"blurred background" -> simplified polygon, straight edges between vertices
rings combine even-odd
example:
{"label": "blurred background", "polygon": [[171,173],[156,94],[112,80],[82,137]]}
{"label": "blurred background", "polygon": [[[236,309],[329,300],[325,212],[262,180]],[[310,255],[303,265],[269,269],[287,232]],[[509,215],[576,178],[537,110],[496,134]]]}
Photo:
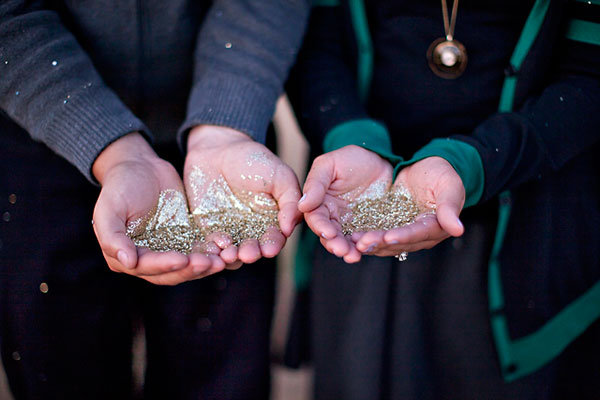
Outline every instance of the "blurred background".
{"label": "blurred background", "polygon": [[[294,296],[293,270],[293,258],[297,245],[299,229],[296,230],[278,257],[277,284],[272,337],[272,387],[271,400],[308,400],[312,398],[312,371],[307,366],[297,370],[284,367],[279,361],[283,359],[289,318],[293,306]],[[277,153],[296,173],[300,180],[302,185],[306,172],[308,152],[308,145],[300,131],[287,98],[284,96],[279,99],[273,121],[277,137]],[[143,379],[145,360],[145,343],[142,331],[135,339],[133,351],[134,355],[133,371],[138,393],[143,385]],[[4,371],[0,363],[0,400],[14,400],[8,387]]]}

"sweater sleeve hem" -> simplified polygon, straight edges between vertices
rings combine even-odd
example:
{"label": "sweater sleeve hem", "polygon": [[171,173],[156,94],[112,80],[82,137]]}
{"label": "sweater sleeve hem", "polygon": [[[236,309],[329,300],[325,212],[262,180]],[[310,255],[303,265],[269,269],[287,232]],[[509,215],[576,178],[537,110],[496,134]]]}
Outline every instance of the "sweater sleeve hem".
{"label": "sweater sleeve hem", "polygon": [[264,143],[266,138],[266,132],[274,112],[277,94],[268,92],[249,81],[242,79],[237,79],[225,74],[227,76],[215,76],[199,80],[193,87],[188,104],[188,111],[187,116],[178,133],[178,140],[181,148],[185,150],[188,131],[195,126],[203,124],[223,126],[238,130],[249,135],[257,142]]}
{"label": "sweater sleeve hem", "polygon": [[92,174],[92,166],[98,156],[107,146],[128,133],[139,132],[151,143],[152,138],[148,128],[126,108],[114,93],[106,88],[99,88],[93,91],[82,92],[67,99],[52,113],[54,114],[44,129],[43,141],[54,151],[61,155],[77,168],[91,183],[98,184]]}
{"label": "sweater sleeve hem", "polygon": [[475,147],[462,141],[448,138],[444,139],[439,138],[433,140],[415,153],[411,159],[400,163],[396,167],[394,173],[397,174],[402,167],[412,164],[428,157],[437,156],[443,158],[450,163],[460,177],[465,188],[466,196],[464,208],[469,207],[478,203],[483,195],[485,180],[483,164],[481,157]]}
{"label": "sweater sleeve hem", "polygon": [[356,145],[371,151],[388,160],[393,164],[402,161],[402,158],[392,153],[391,140],[387,129],[383,124],[371,119],[357,119],[344,122],[336,126],[326,133],[323,143],[323,148],[326,153],[343,147],[349,145]]}

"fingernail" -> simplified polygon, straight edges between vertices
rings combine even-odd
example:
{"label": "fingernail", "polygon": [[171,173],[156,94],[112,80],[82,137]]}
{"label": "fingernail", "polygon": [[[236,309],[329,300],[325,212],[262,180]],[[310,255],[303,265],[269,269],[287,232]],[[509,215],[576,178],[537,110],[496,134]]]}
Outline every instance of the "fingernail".
{"label": "fingernail", "polygon": [[305,199],[306,198],[306,194],[303,194],[301,198],[299,199],[298,204],[302,203]]}
{"label": "fingernail", "polygon": [[321,237],[327,240],[331,239],[325,235],[325,233],[321,233]]}
{"label": "fingernail", "polygon": [[129,266],[129,258],[127,254],[124,250],[119,250],[117,254],[117,258],[120,263],[127,268],[130,269],[133,267]]}
{"label": "fingernail", "polygon": [[374,250],[375,246],[374,244],[372,245],[365,250],[365,253],[370,253]]}
{"label": "fingernail", "polygon": [[458,225],[462,228],[464,228],[463,224],[459,218],[458,217],[456,218]]}
{"label": "fingernail", "polygon": [[388,244],[393,245],[395,245],[399,243],[397,240],[392,240],[394,241],[389,241]]}

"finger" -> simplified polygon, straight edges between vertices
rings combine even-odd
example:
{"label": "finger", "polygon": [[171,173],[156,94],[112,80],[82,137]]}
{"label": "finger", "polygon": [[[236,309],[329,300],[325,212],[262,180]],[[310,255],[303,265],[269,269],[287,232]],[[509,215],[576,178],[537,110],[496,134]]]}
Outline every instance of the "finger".
{"label": "finger", "polygon": [[286,240],[285,236],[275,227],[269,228],[261,238],[259,243],[262,256],[268,258],[272,258],[276,256],[281,250],[285,244]]}
{"label": "finger", "polygon": [[232,245],[221,251],[220,256],[220,257],[224,262],[226,264],[231,264],[238,261],[238,247],[232,244]]}
{"label": "finger", "polygon": [[[292,233],[294,229],[302,220],[303,216],[298,207],[297,200],[285,203],[279,203],[280,210],[278,214],[278,219],[281,231],[288,238]],[[300,196],[296,196],[297,199]]]}
{"label": "finger", "polygon": [[352,246],[347,254],[343,256],[343,258],[345,262],[350,264],[359,262],[361,260],[362,254],[355,248],[357,247]]}
{"label": "finger", "polygon": [[364,234],[360,240],[356,244],[356,249],[362,253],[372,253],[374,249],[384,243],[384,237],[385,231],[369,231]]}
{"label": "finger", "polygon": [[193,273],[198,276],[199,276],[209,271],[213,264],[212,260],[208,255],[199,253],[191,253],[189,256],[189,265],[192,269]]}
{"label": "finger", "polygon": [[138,276],[149,276],[162,274],[183,269],[188,265],[189,259],[186,255],[174,251],[162,252],[155,252],[145,248],[138,248],[138,263],[135,271],[126,271]]}
{"label": "finger", "polygon": [[211,254],[208,255],[212,263],[211,268],[207,271],[206,276],[210,275],[215,274],[224,270],[227,266],[227,264],[223,261],[219,255]]}
{"label": "finger", "polygon": [[356,244],[364,235],[367,232],[354,232],[350,237],[352,241]]}
{"label": "finger", "polygon": [[211,241],[204,241],[195,243],[192,250],[192,254],[202,254],[209,258],[211,262],[210,268],[206,271],[204,276],[213,275],[211,274],[217,273],[225,269],[226,265],[225,261],[220,257],[220,253],[223,251],[215,242]]}
{"label": "finger", "polygon": [[205,238],[206,243],[207,242],[213,242],[221,249],[225,249],[231,246],[232,245],[232,241],[231,237],[227,234],[222,232],[214,232],[210,234]]}
{"label": "finger", "polygon": [[334,179],[335,174],[334,169],[334,165],[329,156],[320,156],[314,161],[306,179],[303,189],[303,195],[298,204],[298,207],[301,212],[306,213],[315,209],[320,206],[323,202],[327,191]]}
{"label": "finger", "polygon": [[258,240],[254,239],[246,239],[240,244],[238,252],[238,256],[239,260],[246,264],[250,264],[255,262],[261,258],[261,253]]}
{"label": "finger", "polygon": [[410,253],[426,249],[430,249],[441,242],[443,240],[432,240],[404,245],[388,246],[384,246],[380,248],[376,248],[370,255],[379,256],[383,257],[386,256],[395,256],[403,252],[407,252]]}
{"label": "finger", "polygon": [[436,213],[440,226],[449,234],[453,236],[461,236],[464,232],[464,227],[459,217],[464,201],[464,190],[461,182],[460,186],[462,190],[445,190],[437,194],[436,199],[437,206]]}
{"label": "finger", "polygon": [[94,223],[93,228],[101,248],[106,257],[109,257],[117,261],[111,266],[114,270],[123,271],[133,269],[137,266],[137,251],[135,246],[131,240],[126,234],[126,216],[124,210],[120,210],[120,207],[113,207],[105,201],[102,192],[96,205],[93,216]]}
{"label": "finger", "polygon": [[207,241],[194,243],[192,250],[192,253],[202,253],[206,255],[219,255],[222,250],[215,242],[208,240]]}
{"label": "finger", "polygon": [[316,209],[305,214],[305,220],[310,229],[318,236],[325,239],[331,239],[335,238],[338,234],[338,230],[335,224],[331,220],[329,209],[325,205],[321,205]]}
{"label": "finger", "polygon": [[290,236],[294,228],[302,220],[302,214],[298,208],[298,202],[300,198],[300,187],[295,173],[288,166],[284,165],[278,169],[273,181],[273,187],[272,196],[277,202],[279,209],[278,218],[281,231],[286,237]]}
{"label": "finger", "polygon": [[193,271],[193,268],[189,267],[182,270],[159,275],[149,276],[142,276],[141,278],[153,284],[157,285],[172,286],[177,285],[181,283],[206,277],[210,275],[209,270],[199,274]]}
{"label": "finger", "polygon": [[237,261],[226,265],[225,269],[230,270],[235,270],[239,269],[243,264],[244,266],[243,262],[239,261]]}
{"label": "finger", "polygon": [[332,239],[325,239],[321,238],[320,240],[323,246],[331,253],[339,257],[344,257],[350,250],[350,245],[346,239],[342,236],[337,236]]}
{"label": "finger", "polygon": [[438,222],[437,217],[433,214],[429,214],[419,218],[411,224],[397,228],[396,228],[385,233],[384,238],[385,243],[392,245],[399,244],[407,244],[439,239],[446,237],[447,233],[442,229]]}

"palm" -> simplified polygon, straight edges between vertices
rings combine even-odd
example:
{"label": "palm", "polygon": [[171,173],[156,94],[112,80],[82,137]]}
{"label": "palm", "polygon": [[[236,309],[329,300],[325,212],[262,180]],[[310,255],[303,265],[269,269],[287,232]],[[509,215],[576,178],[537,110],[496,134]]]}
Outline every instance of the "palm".
{"label": "palm", "polygon": [[[393,186],[407,188],[422,211],[426,211],[412,224],[385,232],[370,232],[354,237],[358,250],[370,249],[372,254],[380,256],[389,256],[399,254],[404,251],[408,252],[431,248],[449,236],[460,236],[463,232],[463,228],[458,216],[464,203],[465,192],[460,178],[449,163],[440,157],[429,157],[401,170]],[[427,210],[435,211],[428,213]]]}
{"label": "palm", "polygon": [[[299,191],[297,180],[291,169],[264,146],[251,140],[241,133],[223,128],[211,127],[213,136],[189,146],[184,171],[184,180],[191,210],[199,226],[203,228],[210,224],[218,227],[220,221],[215,218],[215,209],[220,213],[229,213],[228,223],[237,218],[247,217],[245,224],[239,223],[236,229],[246,232],[251,231],[255,225],[258,238],[250,239],[241,236],[236,239],[231,232],[235,230],[233,226],[210,230],[202,249],[213,249],[227,263],[251,263],[262,257],[273,257],[278,254],[297,222],[299,213],[296,208]],[[276,215],[278,220],[270,227],[265,230],[259,224],[269,215]]]}
{"label": "palm", "polygon": [[321,237],[322,244],[332,253],[350,262],[359,261],[360,255],[351,239],[343,235],[342,229],[343,219],[349,211],[349,204],[374,191],[387,190],[392,183],[392,168],[390,164],[374,153],[356,146],[347,146],[341,149],[326,154],[316,159],[308,175],[304,189],[305,196],[304,201],[299,204],[300,210],[304,212],[307,223],[313,232]]}

